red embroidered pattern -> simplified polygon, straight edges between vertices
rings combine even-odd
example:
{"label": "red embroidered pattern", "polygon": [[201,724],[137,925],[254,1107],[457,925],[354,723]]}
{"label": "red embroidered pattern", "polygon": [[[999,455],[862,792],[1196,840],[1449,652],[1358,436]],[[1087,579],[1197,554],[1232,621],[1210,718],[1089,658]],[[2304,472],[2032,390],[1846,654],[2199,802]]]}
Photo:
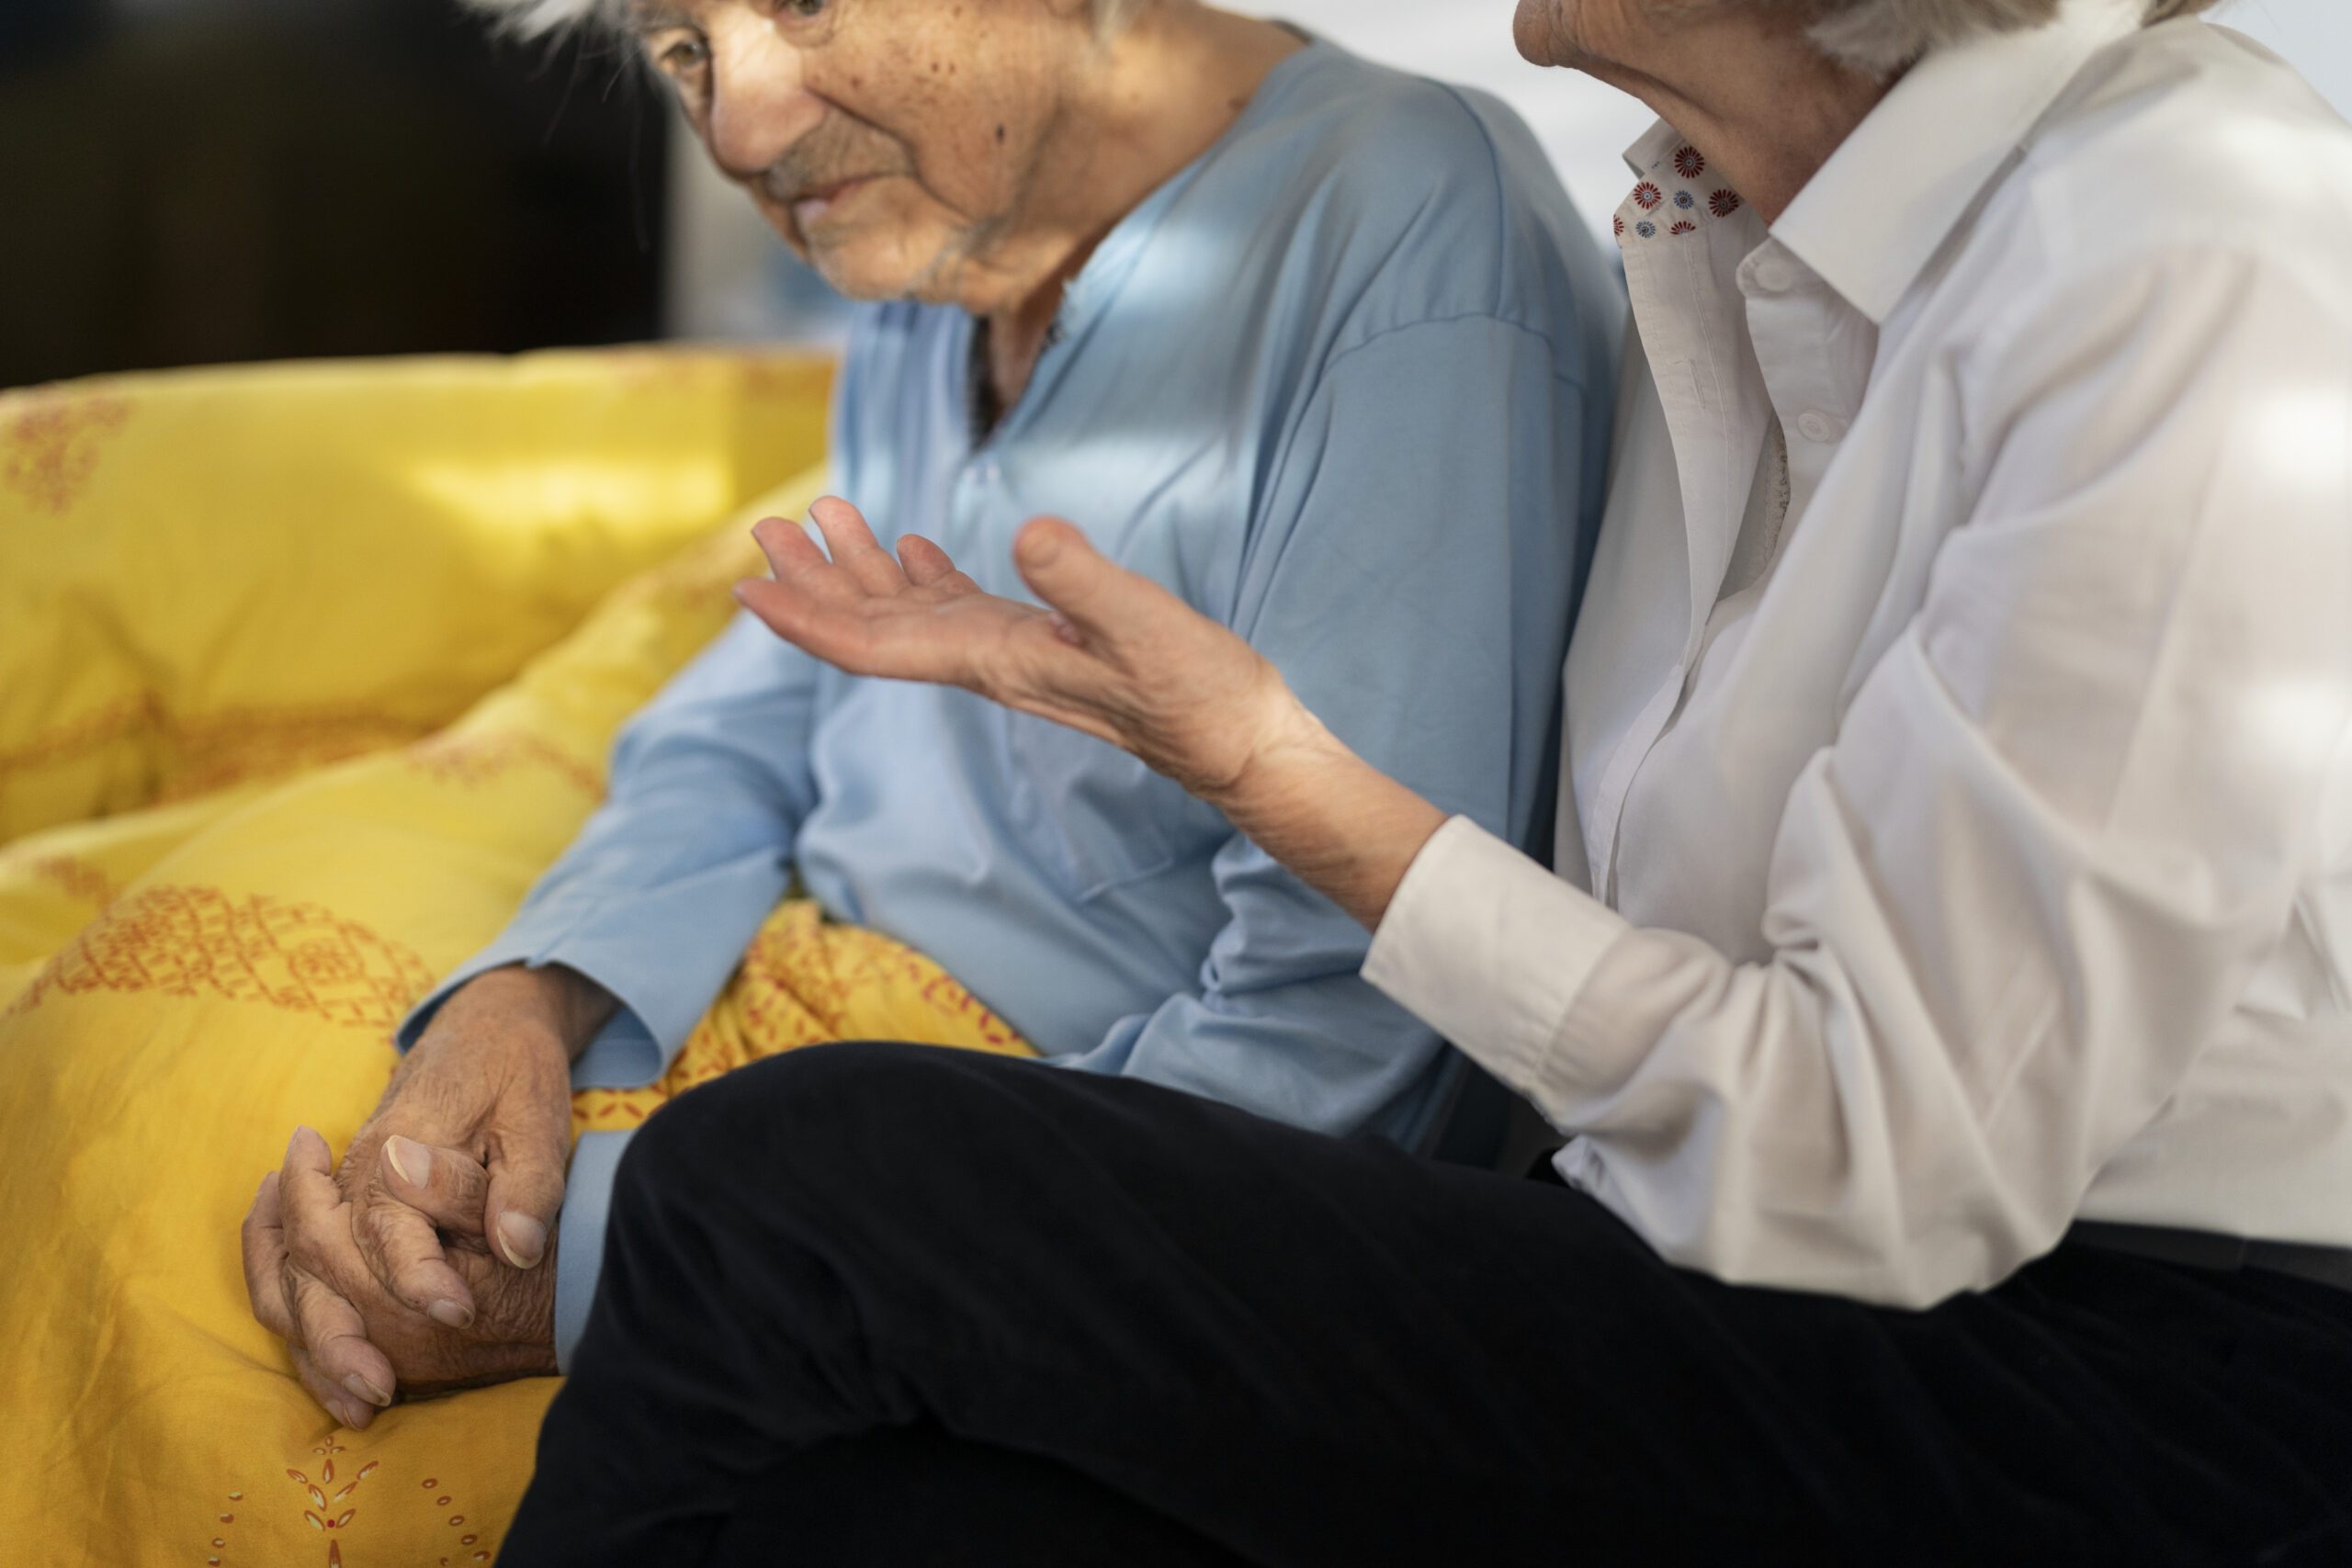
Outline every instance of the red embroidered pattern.
{"label": "red embroidered pattern", "polygon": [[[487,1562],[492,1554],[486,1545],[477,1546],[481,1540],[481,1532],[460,1535],[458,1544],[460,1549],[472,1549],[465,1561]],[[446,1522],[451,1529],[462,1529],[467,1522],[466,1516],[460,1513],[450,1516]],[[433,1499],[435,1508],[445,1508],[452,1506],[455,1501],[453,1495],[444,1494]],[[434,1491],[442,1484],[436,1478],[427,1477],[420,1483],[424,1491]],[[443,1556],[439,1561],[443,1564],[450,1564],[453,1559]]]}
{"label": "red embroidered pattern", "polygon": [[1704,157],[1694,148],[1687,145],[1679,149],[1673,155],[1673,165],[1678,175],[1686,179],[1692,179],[1703,173],[1707,165]]}
{"label": "red embroidered pattern", "polygon": [[288,710],[232,709],[194,719],[164,718],[159,728],[181,756],[157,793],[157,801],[164,803],[191,798],[250,780],[278,778],[413,741],[428,726],[420,722],[363,710]]}
{"label": "red embroidered pattern", "polygon": [[30,986],[0,1017],[12,1018],[38,1007],[52,994],[74,995],[109,991],[260,1003],[377,1033],[388,1032],[433,983],[434,974],[412,950],[316,904],[284,902],[260,894],[238,898],[212,886],[157,886],[116,902],[42,968]]}
{"label": "red embroidered pattern", "polygon": [[42,856],[25,862],[25,870],[34,878],[50,883],[73,897],[101,907],[112,902],[118,891],[105,873],[86,861],[69,856]]}
{"label": "red embroidered pattern", "polygon": [[1681,220],[1672,224],[1668,233],[1675,235],[1681,235],[1695,231],[1695,224],[1687,220]]}
{"label": "red embroidered pattern", "polygon": [[1709,198],[1709,209],[1714,217],[1727,217],[1742,206],[1742,199],[1736,191],[1726,188],[1715,190]]}
{"label": "red embroidered pattern", "polygon": [[184,718],[167,713],[156,694],[145,693],[120,699],[0,753],[0,779],[15,772],[59,764],[119,740],[151,734],[184,759],[157,794],[159,801],[183,799],[250,778],[274,776],[411,741],[428,727],[419,722],[358,708],[230,709],[200,717]]}
{"label": "red embroidered pattern", "polygon": [[100,448],[127,421],[130,404],[119,396],[35,395],[28,405],[0,426],[0,486],[23,496],[34,511],[57,515],[69,510],[81,494],[96,466]]}
{"label": "red embroidered pattern", "polygon": [[1645,181],[1637,185],[1633,194],[1634,201],[1645,210],[1655,209],[1660,203],[1664,196],[1659,186],[1650,182]]}
{"label": "red embroidered pattern", "polygon": [[413,765],[439,781],[468,788],[477,788],[520,766],[535,763],[551,770],[592,798],[602,799],[605,785],[602,774],[548,741],[520,731],[473,734],[452,733],[435,737],[410,748],[408,755]]}

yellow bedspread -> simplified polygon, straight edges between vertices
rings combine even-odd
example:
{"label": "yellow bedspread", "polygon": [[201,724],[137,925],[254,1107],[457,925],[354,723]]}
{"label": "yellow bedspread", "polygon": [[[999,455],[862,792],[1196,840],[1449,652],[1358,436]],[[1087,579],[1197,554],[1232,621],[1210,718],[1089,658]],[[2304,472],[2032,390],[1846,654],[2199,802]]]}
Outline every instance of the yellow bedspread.
{"label": "yellow bedspread", "polygon": [[[246,1313],[236,1224],[298,1122],[317,1126],[338,1150],[372,1107],[394,1062],[388,1032],[435,977],[486,942],[597,802],[611,732],[727,620],[731,581],[758,566],[742,529],[768,511],[797,514],[817,481],[828,368],[808,359],[637,353],[261,369],[107,380],[0,398],[0,1560],[14,1564],[461,1564],[491,1561],[525,1484],[550,1379],[392,1408],[363,1434],[340,1429],[301,1393],[281,1348]],[[1016,1053],[1027,1047],[920,954],[792,903],[776,912],[669,1077],[648,1091],[579,1095],[575,1127],[630,1125],[680,1089],[764,1053],[836,1038],[885,1036]]]}

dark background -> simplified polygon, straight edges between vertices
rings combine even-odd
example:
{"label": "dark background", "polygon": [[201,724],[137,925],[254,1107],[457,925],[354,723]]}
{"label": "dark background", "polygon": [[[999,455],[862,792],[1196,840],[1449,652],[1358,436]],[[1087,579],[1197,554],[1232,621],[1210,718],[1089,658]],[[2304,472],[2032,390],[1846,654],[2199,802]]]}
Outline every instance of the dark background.
{"label": "dark background", "polygon": [[456,0],[0,0],[0,388],[111,370],[284,357],[518,349],[651,339],[659,334],[661,227],[669,115],[617,45],[594,42],[554,48],[495,40]]}

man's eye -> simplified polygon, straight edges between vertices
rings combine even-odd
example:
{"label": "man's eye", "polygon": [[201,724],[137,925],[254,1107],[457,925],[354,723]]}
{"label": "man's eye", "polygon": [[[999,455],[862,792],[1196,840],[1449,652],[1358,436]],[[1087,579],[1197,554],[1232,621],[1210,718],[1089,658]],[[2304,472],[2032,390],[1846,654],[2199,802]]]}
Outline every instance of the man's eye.
{"label": "man's eye", "polygon": [[830,0],[786,0],[780,8],[786,14],[798,18],[814,18],[829,9]]}
{"label": "man's eye", "polygon": [[658,63],[664,72],[674,76],[686,74],[699,69],[708,58],[707,46],[700,40],[683,39],[664,47],[657,56]]}

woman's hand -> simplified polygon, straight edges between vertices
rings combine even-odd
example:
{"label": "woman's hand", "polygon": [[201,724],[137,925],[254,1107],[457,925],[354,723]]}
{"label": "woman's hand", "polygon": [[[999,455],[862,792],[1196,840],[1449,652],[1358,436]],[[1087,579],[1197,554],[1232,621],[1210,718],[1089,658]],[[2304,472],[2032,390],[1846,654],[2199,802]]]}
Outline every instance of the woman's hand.
{"label": "woman's hand", "polygon": [[854,674],[953,684],[1116,744],[1213,804],[1223,804],[1271,751],[1321,734],[1272,666],[1238,636],[1159,587],[1109,562],[1069,523],[1045,518],[1029,523],[1015,542],[1015,567],[1050,611],[985,593],[933,543],[910,535],[892,558],[850,503],[828,497],[811,509],[831,558],[796,524],[771,518],[753,530],[775,577],[740,584],[737,598],[783,638]]}
{"label": "woman's hand", "polygon": [[1030,522],[1015,541],[1015,567],[1050,611],[985,593],[929,540],[907,536],[895,560],[881,548],[854,506],[828,498],[811,510],[832,554],[830,560],[797,525],[772,518],[754,529],[775,579],[741,583],[736,597],[782,638],[853,674],[953,684],[1117,744],[1214,806],[1268,853],[1368,926],[1377,926],[1411,861],[1445,819],[1439,808],[1359,759],[1300,703],[1272,665],[1231,630],[1202,615],[1160,587],[1104,559],[1073,525],[1050,518]]}

